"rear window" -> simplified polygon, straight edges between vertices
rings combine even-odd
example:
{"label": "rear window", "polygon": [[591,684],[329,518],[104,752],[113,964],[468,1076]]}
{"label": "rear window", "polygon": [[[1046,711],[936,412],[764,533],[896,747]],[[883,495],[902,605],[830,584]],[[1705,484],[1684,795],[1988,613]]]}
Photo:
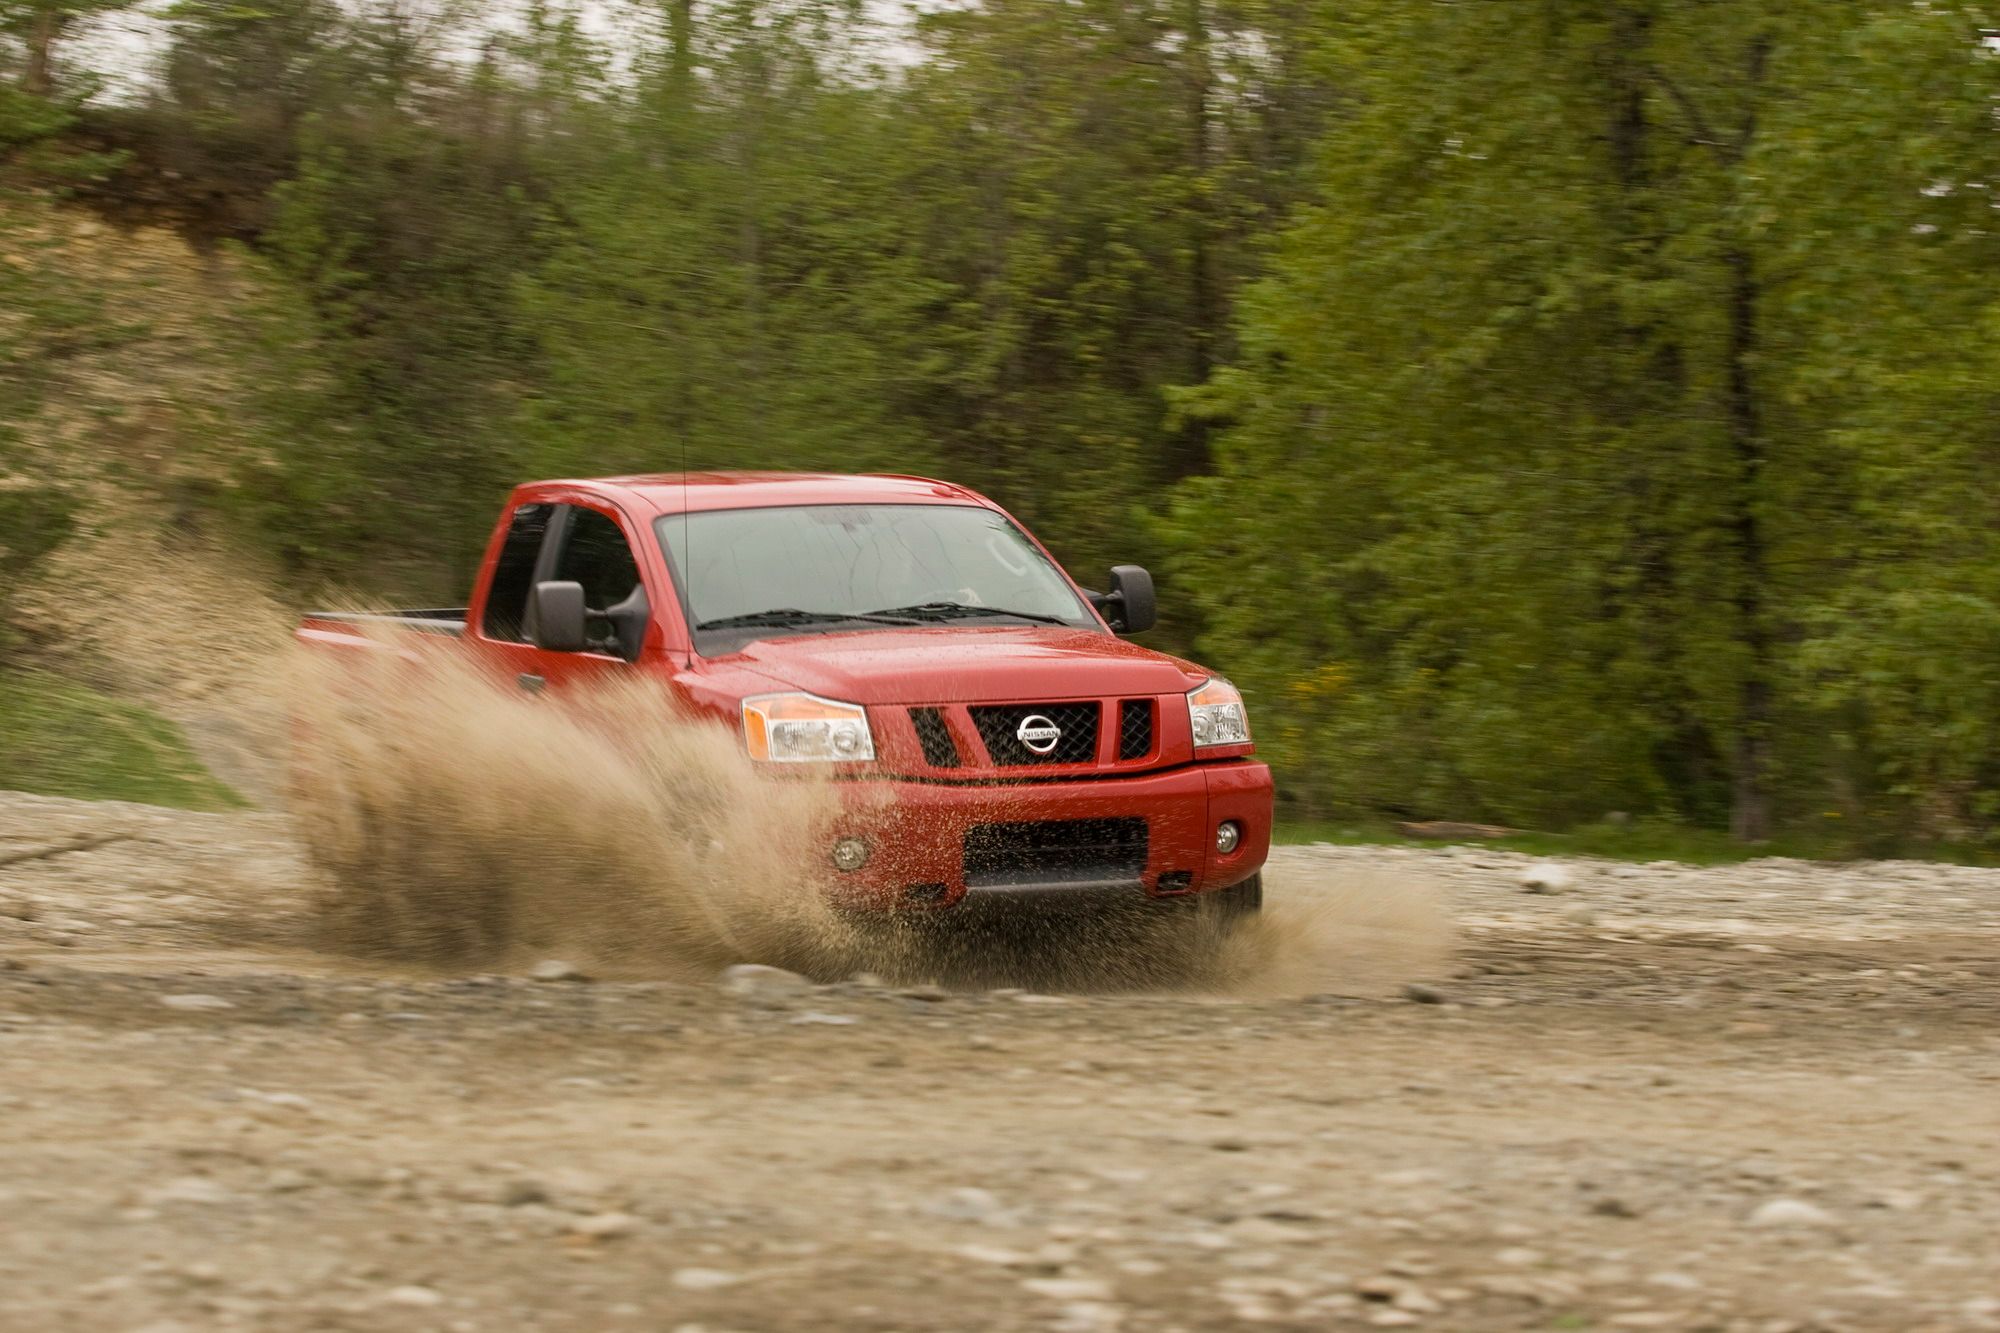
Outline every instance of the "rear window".
{"label": "rear window", "polygon": [[532,503],[518,506],[513,512],[494,572],[481,626],[487,638],[509,642],[525,642],[524,617],[533,574],[554,506],[548,504]]}

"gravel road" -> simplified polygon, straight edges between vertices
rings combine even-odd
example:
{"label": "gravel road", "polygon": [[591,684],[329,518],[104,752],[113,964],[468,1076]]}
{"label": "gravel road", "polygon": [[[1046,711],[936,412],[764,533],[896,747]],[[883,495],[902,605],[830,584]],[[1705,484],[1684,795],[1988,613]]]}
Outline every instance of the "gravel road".
{"label": "gravel road", "polygon": [[1066,1333],[1399,1327],[1445,1330],[2000,1330],[2000,873],[1905,863],[1831,867],[1773,860],[1720,869],[1573,863],[1567,892],[1523,892],[1528,859],[1484,850],[1285,849],[1270,877],[1278,950],[1304,994],[1070,994],[771,978],[589,981],[558,965],[513,976],[454,976],[366,965],[314,950],[306,905],[312,886],[283,818],[0,797],[0,1330],[1060,1330]]}

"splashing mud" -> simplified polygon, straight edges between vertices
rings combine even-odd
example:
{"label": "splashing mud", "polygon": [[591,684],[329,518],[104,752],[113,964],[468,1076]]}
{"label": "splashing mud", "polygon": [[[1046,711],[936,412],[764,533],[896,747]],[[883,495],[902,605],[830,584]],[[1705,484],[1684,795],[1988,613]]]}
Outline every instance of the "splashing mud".
{"label": "splashing mud", "polygon": [[1265,871],[1266,897],[1262,917],[1237,931],[1218,955],[1214,983],[1238,995],[1269,998],[1322,994],[1376,997],[1393,994],[1408,981],[1437,978],[1448,971],[1457,940],[1439,882],[1407,870],[1333,870],[1289,849],[1278,848]]}
{"label": "splashing mud", "polygon": [[1332,991],[1369,994],[1431,971],[1449,949],[1435,897],[1410,884],[1351,880],[1329,885],[1275,866],[1263,918],[1233,927],[1199,901],[993,912],[969,904],[944,914],[838,912],[826,896],[822,857],[844,793],[829,782],[760,773],[727,728],[677,714],[656,681],[627,680],[547,700],[524,695],[465,661],[404,637],[338,656],[305,654],[298,666],[292,804],[306,849],[327,876],[316,917],[323,944],[342,953],[441,967],[512,967],[559,955],[606,975],[704,979],[732,961],[771,963],[829,980],[866,970],[893,980],[1084,991],[1189,989],[1266,996]]}
{"label": "splashing mud", "polygon": [[929,977],[959,986],[1028,986],[1057,991],[1189,991],[1253,998],[1288,998],[1321,993],[1360,996],[1390,995],[1406,982],[1443,973],[1453,952],[1453,935],[1435,886],[1421,879],[1384,873],[1334,873],[1293,861],[1281,851],[1267,874],[1263,914],[1239,923],[1219,918],[1204,901],[1093,903],[1087,908],[983,911],[971,902],[942,917],[905,917],[869,937],[869,967],[884,974]]}
{"label": "splashing mud", "polygon": [[655,681],[626,681],[551,701],[528,697],[451,656],[384,639],[375,648],[302,663],[293,805],[307,850],[330,878],[318,912],[327,945],[360,955],[448,965],[506,965],[558,953],[615,973],[708,975],[720,964],[749,958],[822,973],[848,956],[851,931],[804,882],[816,833],[836,808],[826,783],[767,780],[754,771],[727,730],[678,717]]}

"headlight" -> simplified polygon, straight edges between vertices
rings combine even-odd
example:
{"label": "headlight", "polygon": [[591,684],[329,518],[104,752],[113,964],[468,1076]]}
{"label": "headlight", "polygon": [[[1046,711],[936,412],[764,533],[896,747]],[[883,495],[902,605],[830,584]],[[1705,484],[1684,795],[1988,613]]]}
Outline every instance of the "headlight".
{"label": "headlight", "polygon": [[1194,745],[1198,749],[1218,746],[1247,744],[1250,740],[1245,709],[1240,693],[1225,680],[1216,677],[1187,694]]}
{"label": "headlight", "polygon": [[742,702],[744,730],[750,758],[772,762],[853,762],[874,760],[875,752],[865,711],[861,706],[822,699],[806,693],[755,696]]}

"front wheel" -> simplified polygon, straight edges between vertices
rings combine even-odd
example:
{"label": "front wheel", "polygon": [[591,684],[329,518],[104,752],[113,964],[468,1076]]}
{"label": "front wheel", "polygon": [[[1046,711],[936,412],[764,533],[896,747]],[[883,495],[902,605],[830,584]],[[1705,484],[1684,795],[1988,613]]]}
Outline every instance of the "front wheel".
{"label": "front wheel", "polygon": [[1234,926],[1254,919],[1261,914],[1263,899],[1261,871],[1231,887],[1202,895],[1199,900],[1204,914],[1226,926]]}

